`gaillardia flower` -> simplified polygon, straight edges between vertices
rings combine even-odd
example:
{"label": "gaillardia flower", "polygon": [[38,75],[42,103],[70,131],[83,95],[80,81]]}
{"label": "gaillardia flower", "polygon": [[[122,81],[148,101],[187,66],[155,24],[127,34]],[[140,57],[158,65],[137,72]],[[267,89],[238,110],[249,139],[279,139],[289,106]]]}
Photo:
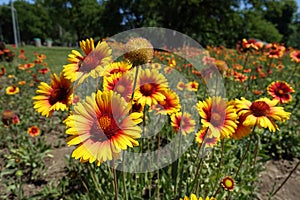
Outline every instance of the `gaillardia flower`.
{"label": "gaillardia flower", "polygon": [[212,136],[219,138],[230,138],[230,137],[234,132],[237,127],[237,123],[238,115],[237,115],[233,105],[230,104],[220,97],[210,97],[203,101],[199,101],[196,106],[196,108],[198,111],[201,118],[201,122],[203,126],[203,127],[207,127],[210,129]]}
{"label": "gaillardia flower", "polygon": [[251,102],[242,97],[241,100],[237,99],[235,100],[235,104],[237,108],[237,112],[239,116],[245,116],[245,119],[243,123],[244,126],[250,126],[252,127],[257,125],[260,128],[267,128],[272,132],[274,132],[279,129],[277,125],[274,121],[274,120],[283,121],[281,122],[285,121],[290,118],[290,113],[285,111],[283,107],[279,107],[275,105],[277,105],[279,101],[277,100],[271,100],[267,98],[262,98],[257,100],[253,102]]}
{"label": "gaillardia flower", "polygon": [[35,137],[39,135],[40,135],[41,131],[40,130],[37,126],[32,126],[28,128],[27,132],[31,137]]}
{"label": "gaillardia flower", "polygon": [[88,39],[80,42],[80,46],[85,55],[86,56],[82,56],[77,50],[72,50],[72,53],[68,55],[68,61],[71,63],[64,66],[63,72],[67,79],[69,79],[73,82],[77,80],[80,85],[86,78],[90,76],[96,78],[103,75],[105,69],[112,61],[112,51],[106,42],[99,42],[95,48],[93,39]]}
{"label": "gaillardia flower", "polygon": [[180,81],[179,81],[177,85],[177,89],[182,91],[183,90],[187,88],[187,86],[184,82]]}
{"label": "gaillardia flower", "polygon": [[191,194],[190,197],[186,196],[183,198],[178,199],[181,200],[216,200],[216,198],[212,197],[207,197],[204,199],[201,197],[198,198],[195,194]]}
{"label": "gaillardia flower", "polygon": [[19,93],[19,88],[16,86],[8,86],[6,89],[6,94],[11,95],[13,95]]}
{"label": "gaillardia flower", "polygon": [[64,111],[64,110],[68,109],[69,106],[72,105],[73,88],[70,81],[64,77],[62,73],[61,73],[59,78],[55,73],[51,75],[51,83],[49,86],[46,82],[41,82],[36,92],[38,95],[34,97],[33,96],[34,103],[34,107],[37,111],[38,112],[47,117],[51,116],[55,109],[56,110],[60,110]]}
{"label": "gaillardia flower", "polygon": [[290,54],[291,60],[297,63],[300,63],[300,50],[296,51],[292,51]]}
{"label": "gaillardia flower", "polygon": [[248,136],[251,132],[252,128],[251,126],[247,126],[243,125],[244,122],[246,118],[246,115],[241,115],[240,117],[239,115],[238,121],[238,125],[235,131],[232,135],[231,137],[236,140],[242,139],[244,137]]}
{"label": "gaillardia flower", "polygon": [[112,90],[116,92],[122,96],[127,102],[131,99],[131,97],[133,89],[133,76],[130,70],[126,73],[120,73],[122,72],[115,73],[109,76],[104,76],[103,81],[103,90],[105,91]]}
{"label": "gaillardia flower", "polygon": [[205,149],[207,147],[212,147],[216,145],[217,145],[218,142],[220,138],[218,137],[213,136],[212,132],[210,131],[212,130],[207,127],[202,127],[202,128],[196,135],[196,141],[200,147],[200,145],[204,145]]}
{"label": "gaillardia flower", "polygon": [[141,70],[138,75],[137,82],[137,88],[134,94],[134,99],[139,103],[143,105],[147,105],[151,106],[158,103],[158,101],[162,101],[166,98],[162,92],[168,88],[168,83],[166,78],[160,73],[157,70],[153,69],[144,69],[146,70]]}
{"label": "gaillardia flower", "polygon": [[173,113],[179,112],[180,108],[181,108],[180,103],[180,101],[178,95],[173,91],[169,89],[165,90],[163,90],[162,93],[165,97],[166,98],[162,101],[158,101],[158,104],[155,104],[153,107],[154,110],[156,110],[156,113],[161,114],[167,115],[167,114],[171,115]]}
{"label": "gaillardia flower", "polygon": [[182,115],[182,112],[179,112],[172,114],[170,118],[171,118],[171,125],[175,131],[176,132],[181,131],[182,134],[185,135],[190,133],[194,131],[195,131],[195,127],[196,123],[194,119],[192,119],[192,115],[186,112],[185,111]]}
{"label": "gaillardia flower", "polygon": [[242,45],[244,49],[250,49],[250,48],[255,50],[259,50],[261,47],[262,49],[263,43],[260,42],[253,39],[246,40],[245,37],[242,41]]}
{"label": "gaillardia flower", "polygon": [[277,82],[272,82],[267,88],[268,94],[272,96],[274,99],[279,100],[279,101],[280,104],[284,103],[288,103],[288,102],[292,101],[292,97],[290,93],[294,92],[294,89],[287,83],[283,81],[275,81]]}
{"label": "gaillardia flower", "polygon": [[99,89],[96,94],[94,93],[81,102],[74,106],[74,110],[70,116],[64,121],[67,127],[66,134],[72,135],[67,140],[67,145],[78,145],[71,155],[76,159],[80,159],[81,162],[88,162],[92,163],[96,161],[98,165],[107,160],[111,160],[117,157],[122,150],[126,150],[129,147],[138,146],[138,142],[137,140],[141,135],[142,129],[136,125],[142,122],[142,113],[133,112],[129,114],[131,107],[120,95],[112,91],[107,91],[101,92]]}
{"label": "gaillardia flower", "polygon": [[270,43],[265,46],[265,49],[269,51],[266,54],[268,58],[273,58],[277,59],[282,57],[283,56],[285,51],[285,47],[280,45],[276,43]]}
{"label": "gaillardia flower", "polygon": [[118,73],[124,73],[128,71],[132,68],[132,64],[131,64],[128,62],[120,61],[122,62],[114,62],[107,66],[105,72],[104,76],[113,75],[111,74]]}
{"label": "gaillardia flower", "polygon": [[0,66],[0,77],[5,75],[6,71],[6,69],[2,66]]}
{"label": "gaillardia flower", "polygon": [[196,81],[193,81],[186,84],[186,86],[188,91],[193,91],[197,92],[198,88],[198,84],[199,85]]}
{"label": "gaillardia flower", "polygon": [[234,185],[234,181],[231,177],[227,176],[228,177],[224,177],[221,182],[221,186],[227,191],[233,191],[235,183]]}

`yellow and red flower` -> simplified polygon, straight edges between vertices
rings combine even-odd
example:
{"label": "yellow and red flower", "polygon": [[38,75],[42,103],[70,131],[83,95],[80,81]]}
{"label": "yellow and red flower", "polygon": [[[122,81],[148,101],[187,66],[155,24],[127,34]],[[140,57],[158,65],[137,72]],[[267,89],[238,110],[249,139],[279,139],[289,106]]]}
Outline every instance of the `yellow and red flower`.
{"label": "yellow and red flower", "polygon": [[120,61],[122,62],[114,62],[109,65],[106,67],[106,71],[104,75],[106,76],[116,73],[120,73],[118,72],[124,73],[128,71],[132,68],[132,64],[131,64],[128,62]]}
{"label": "yellow and red flower", "polygon": [[263,43],[253,39],[250,39],[248,40],[244,38],[242,41],[242,45],[244,49],[248,49],[253,48],[251,49],[257,50],[261,49],[263,47]]}
{"label": "yellow and red flower", "polygon": [[205,199],[201,197],[198,198],[195,194],[191,194],[190,197],[186,196],[183,198],[178,199],[181,200],[216,200],[216,198],[212,197],[206,197]]}
{"label": "yellow and red flower", "polygon": [[283,122],[290,118],[290,113],[285,111],[283,107],[279,107],[275,106],[277,105],[279,101],[277,100],[271,100],[267,98],[262,98],[257,100],[253,102],[251,102],[242,97],[241,100],[237,99],[236,98],[235,103],[237,110],[238,115],[240,116],[244,115],[245,119],[243,123],[244,126],[251,126],[249,127],[257,126],[260,128],[267,128],[272,132],[274,132],[279,129],[277,125],[274,120],[281,121]]}
{"label": "yellow and red flower", "polygon": [[0,68],[0,77],[5,75],[6,71],[6,68],[2,66]]}
{"label": "yellow and red flower", "polygon": [[244,82],[249,78],[247,76],[243,74],[238,72],[234,72],[234,75],[235,81]]}
{"label": "yellow and red flower", "polygon": [[60,77],[58,77],[55,73],[51,75],[51,83],[49,86],[46,82],[41,82],[36,92],[38,95],[34,97],[33,96],[34,103],[34,107],[37,111],[38,112],[47,117],[51,116],[54,111],[56,110],[60,110],[64,111],[64,110],[68,109],[69,106],[72,105],[73,88],[71,84],[71,81],[65,78],[61,72]]}
{"label": "yellow and red flower", "polygon": [[131,98],[133,87],[133,77],[132,73],[128,72],[124,74],[123,75],[120,71],[119,73],[115,73],[109,76],[105,76],[103,80],[103,85],[104,91],[108,91],[111,90],[116,92],[122,96],[128,102]]}
{"label": "yellow and red flower", "polygon": [[232,134],[232,138],[236,140],[242,139],[244,137],[248,136],[251,132],[252,128],[251,126],[247,126],[243,125],[244,122],[246,118],[246,115],[243,115],[239,116],[238,120],[238,124],[236,129],[234,133]]}
{"label": "yellow and red flower", "polygon": [[31,137],[35,137],[39,135],[40,135],[41,131],[40,130],[37,126],[32,126],[28,128],[27,132]]}
{"label": "yellow and red flower", "polygon": [[273,58],[277,59],[282,57],[283,56],[285,51],[285,47],[280,45],[276,43],[270,43],[272,44],[267,44],[265,47],[266,50],[268,50],[266,54],[268,58]]}
{"label": "yellow and red flower", "polygon": [[16,86],[10,86],[6,87],[6,94],[9,95],[13,95],[19,93],[19,88]]}
{"label": "yellow and red flower", "polygon": [[216,145],[217,145],[218,142],[220,138],[218,137],[213,136],[213,135],[211,131],[212,130],[207,127],[203,127],[196,135],[196,141],[199,145],[200,147],[200,145],[206,147],[204,148],[208,147],[212,147]]}
{"label": "yellow and red flower", "polygon": [[267,88],[268,94],[272,96],[274,99],[279,100],[279,101],[280,104],[284,103],[288,103],[288,102],[292,101],[292,97],[290,93],[294,92],[294,89],[287,83],[283,81],[274,81],[276,82],[272,82]]}
{"label": "yellow and red flower", "polygon": [[227,176],[228,177],[224,177],[221,182],[221,186],[227,191],[233,191],[234,187],[235,184],[233,179],[231,177]]}
{"label": "yellow and red flower", "polygon": [[190,133],[194,131],[195,131],[195,127],[196,123],[195,121],[189,113],[185,112],[182,114],[182,112],[178,112],[171,115],[171,125],[175,131],[176,132],[182,131],[180,132],[184,135],[185,135]]}
{"label": "yellow and red flower", "polygon": [[37,58],[40,60],[46,59],[46,55],[44,54],[39,54],[38,56],[37,54]]}
{"label": "yellow and red flower", "polygon": [[188,91],[193,91],[197,92],[198,88],[198,84],[199,85],[196,81],[192,81],[188,83],[187,82],[186,87]]}
{"label": "yellow and red flower", "polygon": [[94,93],[81,102],[77,103],[74,108],[74,110],[70,116],[64,121],[66,123],[67,129],[66,134],[72,135],[67,140],[67,145],[78,145],[71,155],[76,159],[80,159],[81,162],[88,162],[92,163],[96,161],[98,165],[107,160],[111,160],[117,157],[122,150],[126,150],[129,147],[138,146],[138,141],[137,140],[141,135],[142,129],[136,125],[142,122],[142,113],[133,112],[129,114],[131,107],[120,95],[112,91],[103,91],[105,92],[98,91],[96,94]]}
{"label": "yellow and red flower", "polygon": [[226,62],[222,60],[215,60],[214,63],[217,68],[221,74],[223,74],[228,70],[228,66]]}
{"label": "yellow and red flower", "polygon": [[293,51],[290,53],[290,57],[293,62],[300,63],[300,51],[299,50],[297,51]]}
{"label": "yellow and red flower", "polygon": [[80,46],[85,55],[86,56],[82,56],[77,50],[72,50],[72,53],[68,55],[68,61],[71,63],[64,66],[63,72],[67,79],[69,79],[73,82],[77,80],[80,85],[87,77],[91,76],[92,78],[96,78],[103,75],[105,69],[112,61],[112,51],[106,42],[99,42],[95,48],[94,45],[94,41],[92,38],[85,41],[84,40],[80,42]]}
{"label": "yellow and red flower", "polygon": [[184,82],[180,81],[179,81],[177,85],[177,89],[182,91],[183,90],[187,88],[187,86]]}
{"label": "yellow and red flower", "polygon": [[154,105],[158,103],[158,101],[162,101],[166,98],[163,93],[168,87],[168,83],[166,78],[160,73],[157,70],[153,69],[144,69],[146,70],[141,70],[138,75],[137,88],[134,94],[134,100],[143,105],[147,105],[146,104],[150,106]]}
{"label": "yellow and red flower", "polygon": [[25,85],[26,83],[26,81],[19,81],[18,84],[21,85]]}
{"label": "yellow and red flower", "polygon": [[38,73],[43,74],[45,74],[51,71],[50,70],[47,66],[46,68],[39,69],[38,72]]}
{"label": "yellow and red flower", "polygon": [[177,94],[173,91],[169,89],[165,90],[163,90],[162,93],[165,97],[166,98],[162,101],[158,101],[158,104],[154,105],[153,108],[155,111],[156,109],[156,113],[161,114],[167,115],[168,114],[170,115],[174,113],[179,112],[180,108],[181,108],[179,98]]}
{"label": "yellow and red flower", "polygon": [[196,106],[197,111],[198,109],[199,115],[202,117],[201,122],[203,126],[209,128],[211,132],[211,136],[222,139],[223,138],[230,138],[231,136],[234,132],[237,127],[237,122],[238,116],[235,109],[233,105],[227,102],[223,99],[220,97],[210,97],[203,101],[199,101]]}
{"label": "yellow and red flower", "polygon": [[18,58],[25,60],[27,60],[27,59],[24,53],[26,52],[22,49],[21,48],[19,52],[21,53],[18,55]]}

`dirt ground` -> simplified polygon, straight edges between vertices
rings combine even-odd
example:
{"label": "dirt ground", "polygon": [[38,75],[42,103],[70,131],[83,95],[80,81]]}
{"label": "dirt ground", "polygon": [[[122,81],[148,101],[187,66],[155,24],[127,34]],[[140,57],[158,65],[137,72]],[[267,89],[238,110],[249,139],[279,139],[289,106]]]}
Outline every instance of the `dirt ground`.
{"label": "dirt ground", "polygon": [[[39,185],[30,184],[24,185],[24,192],[25,196],[33,195],[34,191],[42,189],[44,185],[50,182],[50,180],[57,179],[58,181],[61,177],[66,175],[65,171],[65,167],[66,163],[64,157],[70,155],[73,149],[73,148],[66,146],[63,138],[61,138],[60,133],[57,132],[50,135],[52,136],[47,139],[47,143],[51,144],[55,147],[56,144],[60,141],[63,145],[59,148],[54,148],[52,152],[53,157],[45,160],[47,167],[48,165],[47,175],[44,182]],[[294,159],[293,161],[283,160],[271,160],[266,163],[264,171],[260,175],[259,191],[257,200],[268,200],[269,194],[273,187],[276,189],[284,180],[288,175],[291,170],[295,167],[299,159]],[[300,165],[281,189],[271,200],[300,200]]]}
{"label": "dirt ground", "polygon": [[[266,170],[260,174],[260,180],[262,181],[259,186],[259,191],[258,200],[267,200],[269,192],[272,191],[273,186],[275,189],[276,190],[289,174],[299,161],[297,158],[292,161],[284,160],[275,160],[277,161],[272,160],[267,162],[265,166]],[[273,200],[300,200],[300,166],[298,166],[296,170],[284,185],[272,199]]]}

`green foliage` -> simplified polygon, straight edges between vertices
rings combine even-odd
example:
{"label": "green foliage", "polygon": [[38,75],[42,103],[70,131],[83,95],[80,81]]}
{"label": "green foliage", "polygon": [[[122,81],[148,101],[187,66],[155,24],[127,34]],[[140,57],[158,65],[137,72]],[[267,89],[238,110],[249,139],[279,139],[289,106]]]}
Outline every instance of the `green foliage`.
{"label": "green foliage", "polygon": [[245,13],[245,19],[246,23],[244,28],[245,32],[245,36],[246,34],[248,38],[256,38],[266,42],[281,41],[282,37],[282,36],[273,24],[255,13],[251,12],[247,13]]}
{"label": "green foliage", "polygon": [[[254,37],[261,40],[272,41],[288,42],[296,46],[298,29],[294,25],[299,26],[294,23],[295,14],[297,9],[295,0],[286,1],[282,0],[278,1],[236,0],[222,1],[221,6],[219,1],[203,0],[188,0],[180,1],[176,0],[166,1],[153,0],[149,1],[143,0],[138,0],[134,1],[130,0],[121,1],[113,0],[104,1],[90,0],[58,0],[40,1],[36,0],[33,4],[26,1],[18,1],[14,2],[17,12],[21,36],[22,41],[29,43],[34,37],[38,37],[44,40],[50,38],[58,45],[75,44],[77,39],[81,39],[87,37],[101,38],[113,35],[127,29],[148,26],[152,26],[168,28],[176,30],[191,36],[200,42],[203,46],[210,45],[221,45],[232,47],[236,44],[236,41],[246,37]],[[11,13],[9,7],[4,4],[4,8],[0,6],[1,26],[0,33],[4,40],[11,43],[13,40]]]}
{"label": "green foliage", "polygon": [[49,15],[46,9],[43,7],[39,5],[29,4],[23,1],[18,1],[14,3],[15,10],[16,9],[17,10],[19,27],[21,36],[21,39],[27,43],[28,43],[33,40],[33,38],[37,37],[39,38],[46,39],[49,35],[47,34],[48,30],[51,30],[51,25],[50,27],[51,21]]}

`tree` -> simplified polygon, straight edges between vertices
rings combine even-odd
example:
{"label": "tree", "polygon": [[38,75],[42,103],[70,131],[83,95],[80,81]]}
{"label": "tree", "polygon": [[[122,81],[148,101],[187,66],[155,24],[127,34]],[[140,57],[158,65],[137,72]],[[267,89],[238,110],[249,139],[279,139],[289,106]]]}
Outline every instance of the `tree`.
{"label": "tree", "polygon": [[291,21],[292,23],[294,13],[296,13],[297,9],[297,5],[295,1],[291,0],[287,1],[275,1],[267,0],[265,3],[266,10],[264,14],[264,18],[274,24],[277,29],[278,29],[279,33],[283,35],[282,42],[284,42],[288,41],[290,35],[291,35],[292,31],[290,27]]}

